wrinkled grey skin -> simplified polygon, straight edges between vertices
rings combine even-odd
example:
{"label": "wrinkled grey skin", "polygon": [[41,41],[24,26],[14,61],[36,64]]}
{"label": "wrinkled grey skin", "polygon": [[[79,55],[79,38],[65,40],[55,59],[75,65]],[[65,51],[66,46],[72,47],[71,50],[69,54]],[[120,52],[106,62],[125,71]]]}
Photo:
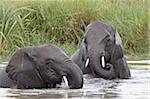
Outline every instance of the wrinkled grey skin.
{"label": "wrinkled grey skin", "polygon": [[6,68],[2,68],[4,69],[0,69],[0,87],[12,87],[12,88],[16,86],[16,81],[13,80],[8,77],[6,72]]}
{"label": "wrinkled grey skin", "polygon": [[[97,21],[90,24],[86,27],[84,37],[83,39],[80,47],[71,58],[72,58],[73,61],[80,67],[84,74],[87,73],[92,73],[94,76],[103,78],[108,79],[114,79],[116,78],[127,79],[131,77],[129,68],[128,67],[126,60],[124,56],[122,44],[121,39],[117,31],[111,25],[103,23],[99,21]],[[105,62],[106,66],[104,67],[102,67],[102,63],[101,58],[103,55],[105,58]],[[85,67],[86,61],[88,57],[89,59],[89,63],[87,67]]]}
{"label": "wrinkled grey skin", "polygon": [[83,74],[79,67],[73,62],[69,58],[66,54],[57,47],[53,45],[42,45],[44,46],[40,46],[31,48],[23,48],[15,52],[13,56],[11,57],[5,72],[5,69],[1,70],[0,77],[0,86],[3,87],[12,87],[17,85],[17,87],[22,89],[27,88],[52,88],[56,87],[56,84],[60,84],[63,76],[66,76],[68,80],[68,84],[70,89],[75,89],[82,88],[83,84]]}

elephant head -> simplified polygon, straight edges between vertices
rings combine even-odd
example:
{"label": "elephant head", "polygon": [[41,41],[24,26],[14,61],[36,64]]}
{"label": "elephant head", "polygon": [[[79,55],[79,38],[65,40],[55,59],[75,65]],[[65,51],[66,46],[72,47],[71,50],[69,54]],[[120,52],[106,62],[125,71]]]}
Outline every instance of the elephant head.
{"label": "elephant head", "polygon": [[82,88],[83,84],[83,77],[82,72],[78,66],[70,60],[68,56],[60,49],[57,47],[53,45],[43,45],[41,46],[29,48],[23,48],[15,52],[13,56],[11,58],[6,69],[7,74],[8,72],[8,77],[16,81],[18,86],[21,88],[40,88],[55,87],[56,84],[60,84],[64,75],[68,80],[68,82],[69,88],[74,89]]}
{"label": "elephant head", "polygon": [[[130,76],[130,72],[125,59],[124,57],[121,39],[117,31],[110,25],[103,23],[99,21],[97,21],[90,24],[86,27],[84,36],[79,50],[72,56],[72,60],[77,64],[78,64],[83,72],[86,70],[90,71],[91,72],[95,75],[106,79],[123,78],[129,78]],[[90,69],[87,69],[88,68]]]}

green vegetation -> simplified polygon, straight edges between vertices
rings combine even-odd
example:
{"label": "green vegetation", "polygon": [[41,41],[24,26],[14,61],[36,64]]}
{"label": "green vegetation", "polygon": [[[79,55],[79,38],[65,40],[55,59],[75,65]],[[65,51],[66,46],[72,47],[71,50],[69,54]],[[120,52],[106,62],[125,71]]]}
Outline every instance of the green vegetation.
{"label": "green vegetation", "polygon": [[115,26],[120,34],[122,38],[123,42],[123,47],[124,45],[126,55],[142,55],[147,56],[149,50],[148,31],[148,3],[144,0],[0,0],[0,59],[9,58],[10,55],[16,50],[23,47],[36,46],[34,45],[47,44],[52,43],[57,45],[60,47],[69,55],[73,54],[78,47],[81,41],[84,27],[92,21],[96,20],[100,20],[104,22],[109,23]]}

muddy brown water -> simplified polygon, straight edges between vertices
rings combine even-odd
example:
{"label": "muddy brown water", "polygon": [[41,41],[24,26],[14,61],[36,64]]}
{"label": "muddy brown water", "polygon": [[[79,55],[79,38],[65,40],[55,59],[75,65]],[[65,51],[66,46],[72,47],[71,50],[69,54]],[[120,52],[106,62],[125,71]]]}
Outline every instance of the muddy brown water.
{"label": "muddy brown water", "polygon": [[[52,89],[23,89],[25,90],[19,89],[1,88],[0,89],[0,99],[21,99],[19,98],[28,99],[42,99],[55,98],[60,99],[58,98],[67,99],[71,99],[69,98],[78,99],[121,99],[150,99],[150,65],[134,65],[129,64],[131,70],[132,78],[127,80],[121,80],[117,79],[113,80],[105,80],[101,78],[93,78],[92,76],[88,75],[84,75],[84,85],[82,89],[68,89],[68,88],[63,82],[62,84],[62,88]],[[5,67],[5,64],[0,64],[0,69]]]}

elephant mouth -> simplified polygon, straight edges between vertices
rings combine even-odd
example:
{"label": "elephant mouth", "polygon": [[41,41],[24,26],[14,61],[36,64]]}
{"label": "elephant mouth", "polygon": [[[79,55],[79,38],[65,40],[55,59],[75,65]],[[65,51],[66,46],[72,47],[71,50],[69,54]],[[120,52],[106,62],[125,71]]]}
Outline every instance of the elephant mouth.
{"label": "elephant mouth", "polygon": [[[110,70],[111,67],[109,67],[111,66],[107,64],[111,64],[109,62],[110,58],[106,59],[104,55],[102,55],[101,57],[100,55],[100,59],[99,62],[100,60],[100,65],[103,69],[108,70]],[[90,59],[91,58],[87,58],[85,64],[85,68],[89,65]]]}
{"label": "elephant mouth", "polygon": [[[42,75],[43,75],[37,68],[36,70],[36,74],[43,84],[47,87],[53,87],[53,84],[61,84],[62,81],[64,81],[65,85],[68,86],[69,86],[67,77],[66,76],[62,76],[59,74],[54,74],[56,73],[50,74],[51,76],[50,77],[48,76],[43,77]],[[49,75],[48,73],[47,75]]]}

